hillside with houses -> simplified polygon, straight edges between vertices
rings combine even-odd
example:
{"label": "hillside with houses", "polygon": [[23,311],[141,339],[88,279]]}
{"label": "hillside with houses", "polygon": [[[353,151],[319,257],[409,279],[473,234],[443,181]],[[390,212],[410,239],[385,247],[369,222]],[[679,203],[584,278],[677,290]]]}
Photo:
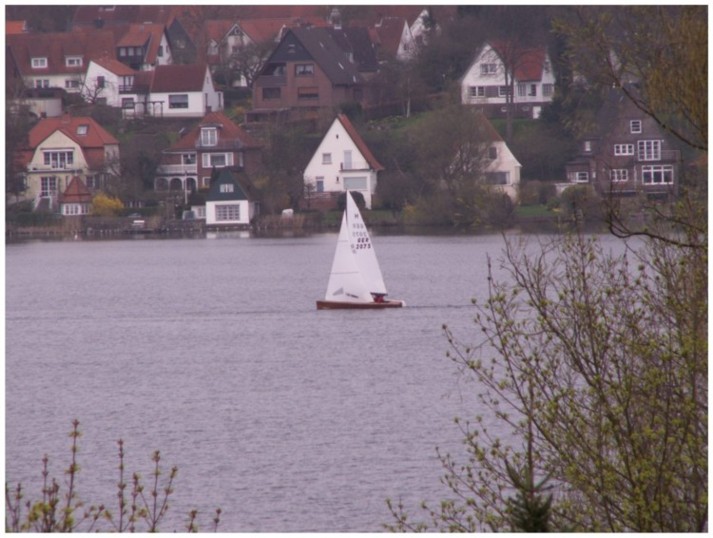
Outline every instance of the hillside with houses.
{"label": "hillside with houses", "polygon": [[[246,227],[278,221],[281,214],[305,214],[319,223],[325,213],[337,208],[346,189],[357,193],[366,210],[387,210],[417,223],[475,226],[511,224],[524,207],[536,206],[550,217],[569,208],[574,197],[585,199],[593,215],[602,199],[627,200],[673,200],[696,156],[684,154],[676,139],[629,98],[638,91],[637,81],[596,93],[566,67],[563,43],[554,39],[550,21],[566,14],[566,8],[528,8],[526,21],[506,27],[501,11],[453,6],[94,6],[84,5],[30,10],[22,6],[6,7],[6,204],[10,232],[26,225],[51,225],[78,232],[101,223],[119,229],[185,227]],[[57,9],[52,20],[38,16],[39,11]]]}

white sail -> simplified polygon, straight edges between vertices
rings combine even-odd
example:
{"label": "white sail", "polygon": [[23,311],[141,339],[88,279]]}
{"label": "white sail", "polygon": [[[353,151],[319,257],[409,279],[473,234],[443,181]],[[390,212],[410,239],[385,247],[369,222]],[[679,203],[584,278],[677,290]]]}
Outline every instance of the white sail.
{"label": "white sail", "polygon": [[347,191],[346,202],[346,208],[343,215],[336,249],[326,293],[325,300],[330,301],[363,302],[374,302],[373,294],[383,295],[387,293],[383,278],[370,237],[358,208],[351,195]]}
{"label": "white sail", "polygon": [[359,268],[370,293],[385,295],[387,292],[380,267],[377,259],[375,251],[365,224],[358,208],[350,192],[347,191],[346,200],[346,208],[345,212],[347,220],[347,225],[349,229],[349,239],[351,249],[356,259]]}
{"label": "white sail", "polygon": [[359,268],[356,258],[350,244],[350,233],[346,210],[343,216],[341,226],[326,293],[325,300],[330,301],[357,302],[372,302],[372,296]]}

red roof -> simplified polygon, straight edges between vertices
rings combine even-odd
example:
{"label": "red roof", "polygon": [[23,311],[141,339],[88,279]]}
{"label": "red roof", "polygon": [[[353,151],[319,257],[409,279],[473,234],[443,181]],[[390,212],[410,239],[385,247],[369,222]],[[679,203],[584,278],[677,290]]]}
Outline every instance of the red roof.
{"label": "red roof", "polygon": [[122,76],[135,75],[137,72],[125,64],[113,58],[107,56],[99,58],[93,60],[95,63],[106,69],[112,73]]}
{"label": "red roof", "polygon": [[384,53],[391,57],[395,57],[402,38],[404,27],[407,23],[406,19],[401,17],[387,17],[382,19],[379,23],[370,29],[370,34],[375,42]]}
{"label": "red roof", "polygon": [[27,33],[26,21],[22,20],[18,21],[14,21],[6,20],[5,27],[6,25],[6,35]]}
{"label": "red roof", "polygon": [[191,150],[195,151],[196,147],[196,143],[199,139],[201,134],[201,128],[208,126],[217,126],[219,130],[218,136],[220,145],[223,146],[225,142],[238,140],[243,147],[260,147],[260,144],[253,139],[246,131],[236,124],[221,111],[212,111],[205,115],[201,121],[192,128],[173,145],[169,148],[168,152]]}
{"label": "red roof", "polygon": [[81,179],[76,176],[71,179],[69,184],[65,190],[61,195],[60,199],[60,203],[90,203],[92,199],[92,195]]}
{"label": "red roof", "polygon": [[129,25],[128,31],[118,40],[117,46],[122,47],[127,47],[131,46],[135,47],[144,46],[148,43],[145,60],[147,64],[152,64],[156,62],[159,47],[161,43],[165,28],[163,24],[138,23]]}
{"label": "red roof", "polygon": [[371,168],[375,170],[383,170],[384,168],[374,156],[356,129],[346,115],[338,113],[337,118],[343,126],[352,140],[364,157]]}
{"label": "red roof", "polygon": [[153,80],[151,86],[151,92],[173,92],[184,91],[189,92],[202,91],[204,86],[204,78],[208,70],[206,65],[202,64],[176,64],[168,65],[156,66],[153,72]]}
{"label": "red roof", "polygon": [[545,47],[521,48],[512,43],[503,41],[498,41],[489,43],[493,49],[500,57],[503,61],[507,61],[507,58],[512,58],[515,64],[514,76],[517,81],[538,81],[542,79],[546,52]]}
{"label": "red roof", "polygon": [[119,143],[117,139],[108,132],[91,117],[70,116],[66,114],[60,117],[45,118],[38,122],[30,131],[28,136],[29,142],[29,146],[34,149],[44,140],[49,136],[56,131],[60,131],[74,141],[83,148],[88,148],[93,147],[102,148],[107,145],[114,145]]}

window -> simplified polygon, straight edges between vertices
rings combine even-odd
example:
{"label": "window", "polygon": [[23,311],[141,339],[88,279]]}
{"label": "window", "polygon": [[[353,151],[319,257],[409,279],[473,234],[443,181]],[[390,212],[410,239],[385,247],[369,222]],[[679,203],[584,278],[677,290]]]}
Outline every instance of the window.
{"label": "window", "polygon": [[318,193],[324,192],[324,177],[319,175],[316,179],[316,192],[320,192]]}
{"label": "window", "polygon": [[592,151],[592,142],[589,140],[585,141],[584,142],[584,152],[586,152],[588,153]]}
{"label": "window", "polygon": [[661,160],[661,140],[641,140],[637,142],[638,159],[642,161],[652,161]]}
{"label": "window", "polygon": [[469,87],[469,93],[470,97],[484,97],[485,95],[485,87],[483,86],[473,86]]}
{"label": "window", "polygon": [[67,168],[74,164],[73,161],[73,151],[47,151],[43,152],[44,164],[45,166],[49,166],[54,169],[62,169]]}
{"label": "window", "polygon": [[134,109],[135,105],[134,98],[122,98],[122,102],[121,100],[123,110],[124,109]]}
{"label": "window", "polygon": [[49,88],[49,80],[47,79],[36,79],[35,82],[35,88]]}
{"label": "window", "polygon": [[219,191],[222,193],[234,193],[234,184],[224,183],[219,185]]}
{"label": "window", "polygon": [[629,178],[627,169],[611,169],[610,172],[610,178],[612,182],[626,182]]}
{"label": "window", "polygon": [[214,167],[219,168],[233,165],[233,157],[232,153],[203,153],[202,156],[202,166],[205,168],[210,168]]}
{"label": "window", "polygon": [[297,95],[298,99],[303,100],[315,100],[319,98],[319,93],[317,87],[299,87],[297,90]]}
{"label": "window", "polygon": [[83,60],[81,56],[69,56],[65,57],[65,65],[68,67],[81,67],[83,64]]}
{"label": "window", "polygon": [[352,178],[344,178],[344,187],[346,190],[350,190],[367,191],[367,177],[354,177]]}
{"label": "window", "polygon": [[509,173],[507,172],[489,172],[485,174],[485,178],[486,184],[491,185],[508,185]]}
{"label": "window", "polygon": [[537,85],[535,84],[530,84],[529,89],[529,93],[528,95],[533,97],[537,96]]}
{"label": "window", "polygon": [[674,171],[672,165],[646,165],[642,167],[642,182],[647,185],[673,184],[674,177],[673,176]]}
{"label": "window", "polygon": [[492,160],[498,159],[497,158],[497,148],[494,146],[490,146],[488,149],[488,158]]}
{"label": "window", "polygon": [[542,92],[544,97],[550,97],[554,95],[554,84],[548,83],[547,84],[543,84],[543,88]]}
{"label": "window", "polygon": [[206,146],[217,146],[217,128],[213,127],[205,127],[201,129],[201,145]]}
{"label": "window", "polygon": [[126,47],[119,47],[119,57],[123,57],[127,56],[127,51]]}
{"label": "window", "polygon": [[195,165],[196,163],[196,155],[194,154],[183,154],[182,156],[182,160],[183,164],[190,165]]}
{"label": "window", "polygon": [[189,101],[187,94],[175,94],[173,95],[169,95],[169,109],[187,109]]}
{"label": "window", "polygon": [[485,89],[485,93],[486,97],[491,98],[498,97],[499,87],[497,86],[486,86]]}
{"label": "window", "polygon": [[87,134],[89,128],[88,124],[79,124],[76,130],[77,134],[78,135],[83,136]]}
{"label": "window", "polygon": [[106,83],[105,78],[104,76],[98,76],[97,79],[97,88],[104,88]]}
{"label": "window", "polygon": [[314,74],[314,64],[295,64],[295,76],[308,76]]}
{"label": "window", "polygon": [[527,85],[523,83],[518,83],[517,86],[517,93],[518,97],[523,97],[527,95]]}
{"label": "window", "polygon": [[614,144],[614,156],[627,156],[634,155],[634,144]]}
{"label": "window", "polygon": [[630,123],[630,132],[633,134],[638,134],[642,132],[642,124],[641,120],[631,120]]}
{"label": "window", "polygon": [[163,57],[164,53],[164,50],[163,45],[161,45],[158,47],[157,56],[159,57]]}
{"label": "window", "polygon": [[277,99],[281,99],[281,89],[278,87],[265,87],[262,91],[262,95],[264,100]]}
{"label": "window", "polygon": [[52,176],[50,177],[41,177],[40,196],[44,197],[51,196],[56,196],[58,192],[58,181],[56,177]]}
{"label": "window", "polygon": [[493,63],[481,63],[480,65],[480,69],[481,75],[489,75],[497,73],[497,64]]}
{"label": "window", "polygon": [[500,85],[502,86],[498,86],[498,95],[499,97],[503,97],[511,94],[511,89],[510,87],[505,85]]}
{"label": "window", "polygon": [[322,156],[322,164],[331,164],[332,162],[332,158],[331,153],[323,153]]}
{"label": "window", "polygon": [[576,172],[575,177],[575,181],[579,183],[585,183],[589,181],[589,172],[583,171],[579,171],[581,172]]}
{"label": "window", "polygon": [[240,220],[240,204],[223,204],[221,205],[216,205],[215,211],[216,211],[215,215],[216,221],[236,221]]}
{"label": "window", "polygon": [[46,57],[35,57],[31,59],[31,65],[33,69],[47,68],[48,66],[48,62]]}
{"label": "window", "polygon": [[65,79],[65,89],[74,89],[79,88],[80,84],[78,80],[69,79]]}

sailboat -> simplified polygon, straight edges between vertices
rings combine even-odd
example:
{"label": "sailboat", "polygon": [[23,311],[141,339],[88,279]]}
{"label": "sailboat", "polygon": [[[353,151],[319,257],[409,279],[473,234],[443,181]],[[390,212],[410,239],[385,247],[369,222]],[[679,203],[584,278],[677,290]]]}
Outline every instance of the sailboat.
{"label": "sailboat", "polygon": [[359,210],[350,192],[346,192],[346,207],[343,215],[325,298],[317,301],[317,309],[375,309],[403,307],[405,303],[399,300],[386,300],[387,292],[379,264],[368,232]]}

